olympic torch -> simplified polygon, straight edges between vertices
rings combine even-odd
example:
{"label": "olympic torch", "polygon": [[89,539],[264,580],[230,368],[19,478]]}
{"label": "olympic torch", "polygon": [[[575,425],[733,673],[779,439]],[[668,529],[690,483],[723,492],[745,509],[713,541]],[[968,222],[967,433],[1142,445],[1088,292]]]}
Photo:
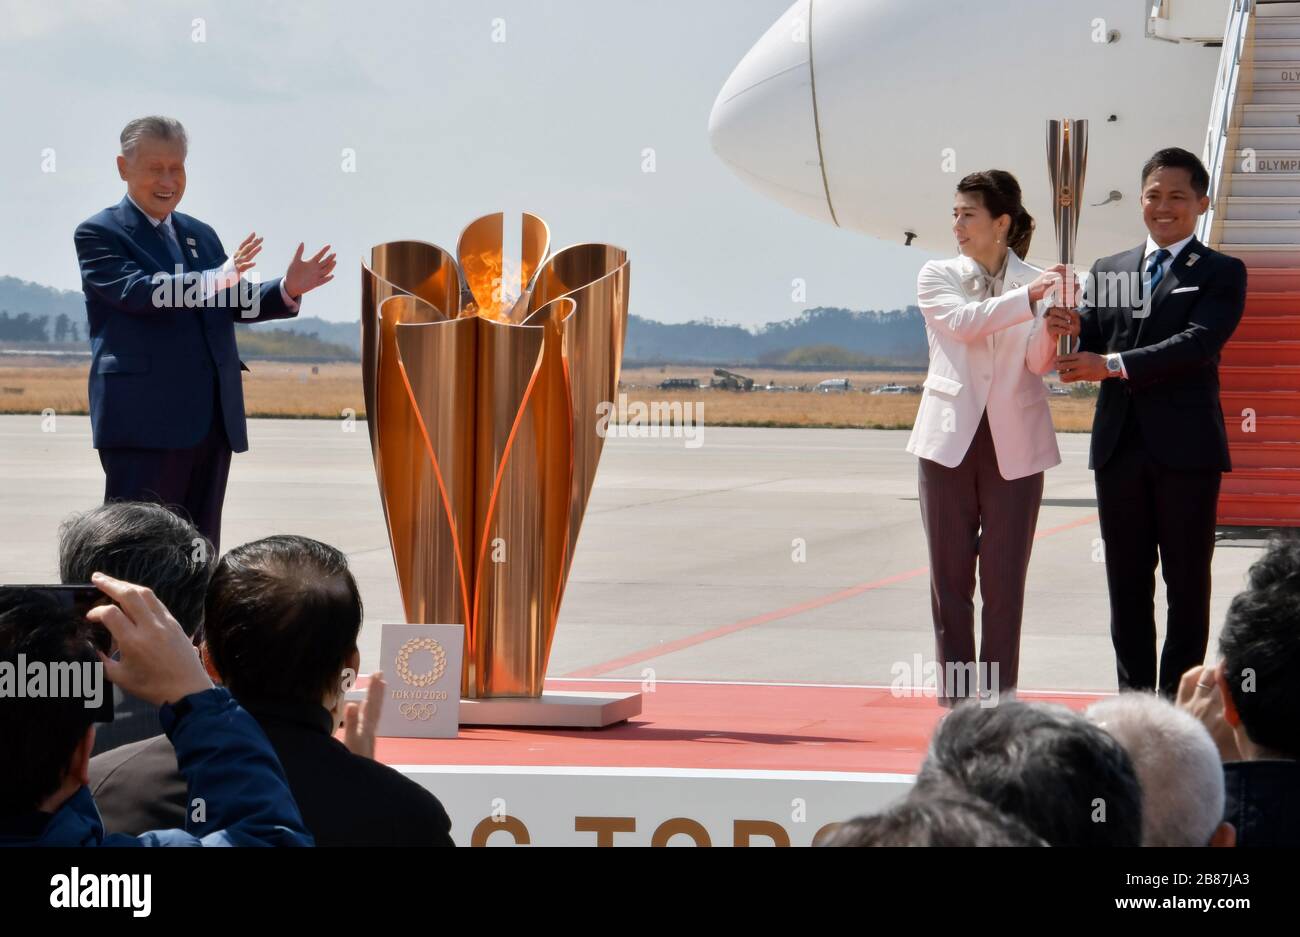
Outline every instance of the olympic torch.
{"label": "olympic torch", "polygon": [[[1047,147],[1049,178],[1052,191],[1052,211],[1058,248],[1058,261],[1067,266],[1066,292],[1062,300],[1072,306],[1077,305],[1077,298],[1073,294],[1073,268],[1087,157],[1087,143],[1088,121],[1084,119],[1055,119],[1047,121]],[[1072,353],[1072,340],[1067,336],[1058,336],[1058,356]]]}

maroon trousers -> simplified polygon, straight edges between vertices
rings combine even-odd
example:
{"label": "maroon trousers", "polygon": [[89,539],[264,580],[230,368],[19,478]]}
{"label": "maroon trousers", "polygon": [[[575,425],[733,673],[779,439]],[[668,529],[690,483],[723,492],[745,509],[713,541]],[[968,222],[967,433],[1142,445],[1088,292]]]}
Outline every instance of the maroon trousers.
{"label": "maroon trousers", "polygon": [[[975,695],[979,689],[1001,692],[1017,686],[1022,613],[1027,571],[1044,483],[1043,472],[1008,481],[1000,473],[986,413],[962,462],[952,469],[925,458],[919,459],[919,498],[929,553],[932,615],[936,639],[939,699],[944,706]],[[974,597],[977,567],[982,605],[980,653],[977,659],[974,628]]]}

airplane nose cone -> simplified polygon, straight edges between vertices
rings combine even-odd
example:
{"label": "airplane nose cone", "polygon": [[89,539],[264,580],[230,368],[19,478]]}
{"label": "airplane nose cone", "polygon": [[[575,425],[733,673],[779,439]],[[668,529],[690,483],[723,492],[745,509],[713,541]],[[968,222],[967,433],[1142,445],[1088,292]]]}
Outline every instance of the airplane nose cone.
{"label": "airplane nose cone", "polygon": [[834,223],[823,177],[814,103],[809,30],[810,0],[797,0],[751,49],[733,71],[713,104],[708,131],[713,150],[739,178],[761,193],[818,220]]}

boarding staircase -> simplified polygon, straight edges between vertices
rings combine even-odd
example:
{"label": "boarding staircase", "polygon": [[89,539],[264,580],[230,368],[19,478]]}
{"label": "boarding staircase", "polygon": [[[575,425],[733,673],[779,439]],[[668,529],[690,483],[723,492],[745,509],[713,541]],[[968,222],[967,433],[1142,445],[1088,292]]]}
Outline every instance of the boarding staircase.
{"label": "boarding staircase", "polygon": [[1198,237],[1210,246],[1243,260],[1248,267],[1248,289],[1244,318],[1221,355],[1220,378],[1233,470],[1223,477],[1217,520],[1223,526],[1300,527],[1300,2],[1232,0],[1205,148],[1205,161],[1211,177],[1211,208],[1201,220]]}

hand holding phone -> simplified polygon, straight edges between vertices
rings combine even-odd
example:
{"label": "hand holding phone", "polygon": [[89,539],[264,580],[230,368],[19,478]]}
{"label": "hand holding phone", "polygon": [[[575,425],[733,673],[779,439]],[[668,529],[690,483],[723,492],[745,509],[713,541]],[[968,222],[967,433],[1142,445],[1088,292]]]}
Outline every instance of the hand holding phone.
{"label": "hand holding phone", "polygon": [[87,614],[87,619],[101,624],[110,632],[116,643],[119,659],[114,660],[101,653],[107,678],[126,692],[155,704],[175,703],[185,696],[208,689],[213,686],[190,639],[151,589],[118,580],[101,573],[94,573],[91,581],[117,604],[94,607]]}

